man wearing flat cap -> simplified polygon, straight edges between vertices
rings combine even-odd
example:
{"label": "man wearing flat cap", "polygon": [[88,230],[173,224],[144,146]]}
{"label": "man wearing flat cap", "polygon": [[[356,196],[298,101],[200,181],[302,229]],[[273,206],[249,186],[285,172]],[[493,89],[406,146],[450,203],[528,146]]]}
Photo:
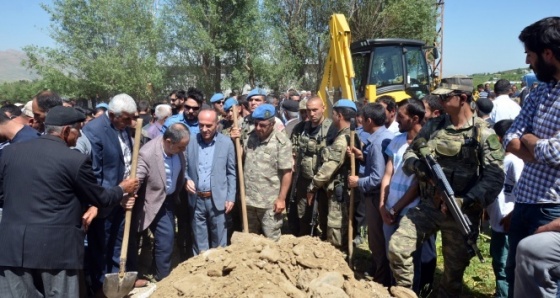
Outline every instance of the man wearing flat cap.
{"label": "man wearing flat cap", "polygon": [[292,152],[291,143],[285,134],[274,129],[275,121],[275,109],[273,105],[263,104],[256,108],[252,115],[255,128],[249,135],[248,141],[244,146],[245,159],[244,166],[244,172],[249,232],[259,234],[263,234],[268,238],[276,240],[280,237],[283,220],[283,212],[286,206],[286,199],[290,186],[292,174]]}
{"label": "man wearing flat cap", "polygon": [[475,233],[470,241],[476,243],[477,234],[482,210],[494,201],[502,189],[504,180],[503,162],[504,152],[497,136],[485,121],[473,114],[471,107],[473,85],[471,77],[455,76],[443,79],[441,85],[431,93],[438,96],[446,114],[427,123],[418,134],[404,154],[403,172],[407,175],[415,174],[419,182],[420,202],[418,206],[410,209],[402,218],[396,231],[391,237],[388,247],[388,256],[392,272],[397,286],[412,289],[413,281],[413,252],[417,250],[427,238],[441,230],[443,243],[444,270],[437,297],[461,297],[463,273],[474,254],[473,248],[469,245],[458,224],[448,210],[441,193],[430,179],[431,175],[424,159],[429,154],[439,163],[454,193],[461,211],[472,223],[471,228]]}
{"label": "man wearing flat cap", "polygon": [[300,122],[299,115],[299,103],[298,101],[290,100],[286,100],[282,102],[282,106],[285,119],[287,119],[287,122],[285,124],[285,129],[284,131],[288,137],[290,137],[294,128],[296,124]]}
{"label": "man wearing flat cap", "polygon": [[70,107],[56,106],[50,110],[44,122],[46,134],[36,139],[11,145],[4,150],[4,156],[0,161],[0,199],[4,201],[4,216],[0,225],[0,252],[0,292],[3,297],[80,297],[80,291],[78,278],[79,272],[83,267],[85,234],[82,224],[82,209],[89,204],[101,207],[107,207],[121,204],[132,207],[134,200],[124,196],[125,193],[133,193],[138,186],[138,179],[126,179],[116,186],[109,188],[99,186],[93,173],[91,160],[86,156],[67,147],[73,146],[80,134],[79,125],[85,119],[85,115]]}
{"label": "man wearing flat cap", "polygon": [[[346,151],[350,144],[350,129],[351,119],[356,117],[357,108],[353,101],[346,99],[340,99],[333,105],[332,122],[338,132],[333,136],[329,134],[326,141],[327,146],[320,155],[321,159],[318,163],[320,165],[318,169],[312,177],[311,182],[307,188],[307,199],[308,205],[312,205],[315,197],[319,198],[319,224],[323,232],[327,234],[322,236],[329,242],[339,249],[347,249],[348,213],[350,190],[348,184],[348,176],[350,172],[350,160],[347,156]],[[315,196],[315,193],[321,190],[327,192],[326,201],[323,196]],[[360,144],[358,140],[355,144]]]}

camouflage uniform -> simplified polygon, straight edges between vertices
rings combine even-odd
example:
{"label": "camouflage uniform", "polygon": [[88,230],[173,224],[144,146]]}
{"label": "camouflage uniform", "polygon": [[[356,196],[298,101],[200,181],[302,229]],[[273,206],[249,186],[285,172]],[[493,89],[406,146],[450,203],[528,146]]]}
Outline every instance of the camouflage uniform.
{"label": "camouflage uniform", "polygon": [[249,228],[249,232],[254,233],[258,233],[262,232],[266,237],[276,240],[280,237],[281,233],[280,231],[283,223],[283,213],[278,214],[274,213],[273,208],[274,201],[278,198],[281,185],[281,171],[292,169],[292,152],[291,143],[284,133],[273,130],[269,137],[265,140],[261,142],[255,132],[250,133],[247,143],[244,147],[245,156],[244,169],[244,175]]}
{"label": "camouflage uniform", "polygon": [[[244,117],[242,122],[239,122],[241,127],[241,137],[240,139],[243,146],[247,143],[250,133],[254,131],[254,126],[253,121],[251,115]],[[285,127],[283,123],[279,118],[275,117],[275,121],[274,128],[275,131],[283,131]]]}
{"label": "camouflage uniform", "polygon": [[[503,185],[504,175],[502,170],[504,153],[501,145],[493,130],[488,127],[486,121],[474,116],[461,129],[455,129],[448,116],[430,120],[420,132],[417,138],[425,138],[432,153],[443,169],[457,198],[465,198],[474,199],[474,204],[463,211],[473,224],[473,231],[478,231],[482,209],[492,202],[497,196]],[[443,246],[444,270],[439,289],[438,297],[458,297],[461,293],[463,273],[473,255],[459,227],[450,213],[444,214],[440,211],[440,203],[433,200],[436,190],[426,179],[419,179],[421,202],[417,207],[410,209],[400,222],[399,227],[390,239],[388,256],[396,285],[412,289],[413,279],[413,252],[430,236],[441,230]],[[405,161],[403,170],[409,175],[414,173],[414,164],[419,158],[410,146],[404,156]]]}
{"label": "camouflage uniform", "polygon": [[[327,145],[327,136],[332,123],[332,119],[324,119],[322,123],[317,127],[313,128],[311,122],[307,121],[298,123],[294,129],[291,137],[295,159],[297,164],[293,178],[292,183],[296,183],[295,188],[296,193],[291,195],[295,200],[295,204],[299,228],[296,234],[301,236],[310,234],[311,224],[312,206],[308,206],[307,201],[307,188],[311,183],[312,178],[317,172],[319,168],[321,160],[321,152]],[[319,190],[317,195],[319,206],[320,214],[326,214],[328,205],[325,190]],[[320,230],[325,232],[327,228],[326,216],[321,216],[323,220],[320,226]],[[297,175],[297,181],[294,179]]]}
{"label": "camouflage uniform", "polygon": [[[350,137],[350,128],[345,128],[339,131],[332,142],[327,140],[328,147],[324,148],[321,153],[322,164],[314,176],[310,185],[307,191],[315,191],[321,188],[325,190],[327,195],[326,234],[326,240],[335,246],[343,249],[347,248],[348,217],[348,207],[350,194],[350,190],[348,186],[348,177],[350,169],[350,161],[346,154],[346,150],[349,145]],[[320,222],[322,222],[325,214],[320,211]]]}
{"label": "camouflage uniform", "polygon": [[[233,121],[229,121],[225,119],[223,119],[219,122],[217,130],[223,134],[224,135],[229,137],[230,135],[230,131],[234,124],[234,122]],[[238,119],[238,123],[240,126],[242,122],[243,124],[243,119],[244,118],[240,117]]]}

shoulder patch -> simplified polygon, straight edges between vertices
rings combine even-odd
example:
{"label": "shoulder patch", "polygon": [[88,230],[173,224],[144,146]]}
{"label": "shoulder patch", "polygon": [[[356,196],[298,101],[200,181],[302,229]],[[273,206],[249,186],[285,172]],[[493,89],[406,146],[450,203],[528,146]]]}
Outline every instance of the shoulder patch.
{"label": "shoulder patch", "polygon": [[487,143],[490,149],[494,150],[498,150],[501,149],[501,144],[497,135],[493,134],[491,134],[486,140]]}

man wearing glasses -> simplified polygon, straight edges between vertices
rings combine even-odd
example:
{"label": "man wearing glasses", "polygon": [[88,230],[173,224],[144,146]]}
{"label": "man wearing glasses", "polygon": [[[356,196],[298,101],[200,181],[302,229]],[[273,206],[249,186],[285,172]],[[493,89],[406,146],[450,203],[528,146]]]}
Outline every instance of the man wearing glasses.
{"label": "man wearing glasses", "polygon": [[245,158],[244,169],[245,185],[247,205],[248,229],[250,233],[262,234],[268,238],[276,240],[281,236],[281,229],[283,222],[283,214],[286,204],[285,200],[290,187],[292,176],[292,153],[291,142],[285,134],[274,129],[275,121],[275,107],[269,104],[263,104],[256,108],[252,114],[254,129],[250,134],[247,142],[244,147]]}
{"label": "man wearing glasses", "polygon": [[210,102],[214,110],[217,112],[219,122],[224,117],[226,116],[226,112],[224,110],[224,103],[226,99],[225,100],[224,94],[220,93],[216,93],[211,97]]}
{"label": "man wearing glasses", "polygon": [[198,119],[197,118],[201,107],[204,100],[204,96],[202,92],[198,89],[194,87],[190,87],[186,93],[186,98],[184,102],[183,107],[182,113],[176,114],[170,117],[166,120],[162,129],[164,133],[170,125],[180,122],[185,124],[189,128],[191,135],[195,135],[199,133]]}
{"label": "man wearing glasses", "polygon": [[472,223],[471,230],[478,232],[482,210],[496,199],[503,186],[504,179],[503,164],[504,152],[497,136],[485,121],[473,114],[471,107],[473,85],[471,78],[459,76],[442,79],[441,86],[432,92],[439,97],[446,114],[440,118],[436,118],[426,124],[404,154],[403,172],[407,175],[415,174],[419,182],[421,200],[417,207],[409,209],[401,220],[398,228],[389,241],[388,256],[392,272],[397,286],[412,289],[413,281],[413,254],[427,238],[441,230],[443,243],[444,270],[439,289],[438,297],[459,297],[462,291],[462,280],[464,272],[474,254],[472,248],[467,245],[466,239],[442,199],[441,190],[435,188],[430,172],[424,160],[425,155],[431,154],[441,166],[453,190],[459,206]]}

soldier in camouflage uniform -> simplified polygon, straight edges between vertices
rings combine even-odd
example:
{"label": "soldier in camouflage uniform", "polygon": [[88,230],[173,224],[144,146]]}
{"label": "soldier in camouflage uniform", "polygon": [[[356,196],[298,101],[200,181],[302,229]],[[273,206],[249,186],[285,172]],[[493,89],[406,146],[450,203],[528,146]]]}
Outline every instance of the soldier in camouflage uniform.
{"label": "soldier in camouflage uniform", "polygon": [[[232,130],[230,134],[232,138],[239,137],[242,145],[246,145],[250,133],[254,130],[255,126],[253,122],[252,115],[256,108],[261,105],[265,103],[265,99],[267,94],[265,90],[257,87],[248,93],[247,98],[250,114],[244,118],[242,123],[240,123],[241,128],[239,132],[236,130]],[[275,117],[275,122],[274,126],[275,130],[279,131],[283,131],[284,127],[283,123],[279,118]]]}
{"label": "soldier in camouflage uniform", "polygon": [[263,104],[255,109],[252,115],[254,122],[255,128],[249,135],[247,142],[244,146],[245,159],[244,166],[244,174],[249,232],[253,233],[262,234],[269,238],[276,240],[280,237],[283,220],[283,213],[286,203],[286,199],[290,186],[292,174],[292,151],[291,142],[285,134],[274,129],[275,121],[275,107],[269,104]]}
{"label": "soldier in camouflage uniform", "polygon": [[230,136],[230,131],[234,124],[233,117],[233,109],[237,109],[238,119],[238,126],[243,122],[243,118],[241,115],[241,107],[238,102],[235,98],[231,97],[224,102],[223,107],[225,113],[225,117],[219,122],[218,129],[221,133],[227,136]]}
{"label": "soldier in camouflage uniform", "polygon": [[322,150],[321,155],[321,164],[308,187],[307,200],[310,205],[316,193],[319,189],[323,189],[327,192],[328,208],[328,214],[324,214],[319,213],[321,217],[327,216],[326,240],[336,247],[343,249],[347,248],[348,218],[348,207],[350,194],[350,190],[348,186],[348,177],[350,169],[350,161],[346,154],[346,150],[350,143],[350,127],[351,119],[355,118],[357,110],[354,102],[346,99],[339,99],[333,107],[332,121],[338,132],[335,137],[327,140],[327,147]]}
{"label": "soldier in camouflage uniform", "polygon": [[400,222],[399,227],[390,239],[388,256],[396,285],[412,289],[413,279],[413,264],[412,255],[424,241],[428,237],[441,230],[443,244],[444,270],[439,289],[438,297],[458,297],[462,290],[462,277],[473,253],[459,227],[442,201],[441,194],[432,184],[426,164],[420,158],[430,152],[441,166],[454,191],[458,204],[471,222],[473,231],[478,231],[480,218],[483,208],[492,203],[502,189],[504,179],[503,166],[504,151],[494,131],[487,126],[486,122],[473,114],[470,105],[472,98],[472,79],[464,77],[443,78],[441,86],[432,93],[438,95],[447,115],[428,122],[420,132],[405,154],[403,171],[409,175],[414,173],[419,180],[421,201],[417,207],[410,209]]}
{"label": "soldier in camouflage uniform", "polygon": [[[313,97],[306,102],[306,107],[309,119],[309,121],[303,121],[297,124],[294,128],[291,137],[296,164],[294,176],[297,176],[297,181],[292,181],[295,185],[295,194],[291,195],[295,200],[293,204],[295,208],[290,208],[290,218],[297,218],[298,222],[291,226],[293,234],[301,236],[310,234],[311,224],[312,207],[307,204],[307,187],[311,184],[311,180],[320,167],[321,155],[322,150],[327,147],[327,136],[333,120],[324,117],[324,105],[322,99],[318,97]],[[326,231],[326,215],[328,211],[327,204],[326,194],[323,189],[318,189],[317,195],[320,209],[324,215],[319,229],[324,232]]]}

